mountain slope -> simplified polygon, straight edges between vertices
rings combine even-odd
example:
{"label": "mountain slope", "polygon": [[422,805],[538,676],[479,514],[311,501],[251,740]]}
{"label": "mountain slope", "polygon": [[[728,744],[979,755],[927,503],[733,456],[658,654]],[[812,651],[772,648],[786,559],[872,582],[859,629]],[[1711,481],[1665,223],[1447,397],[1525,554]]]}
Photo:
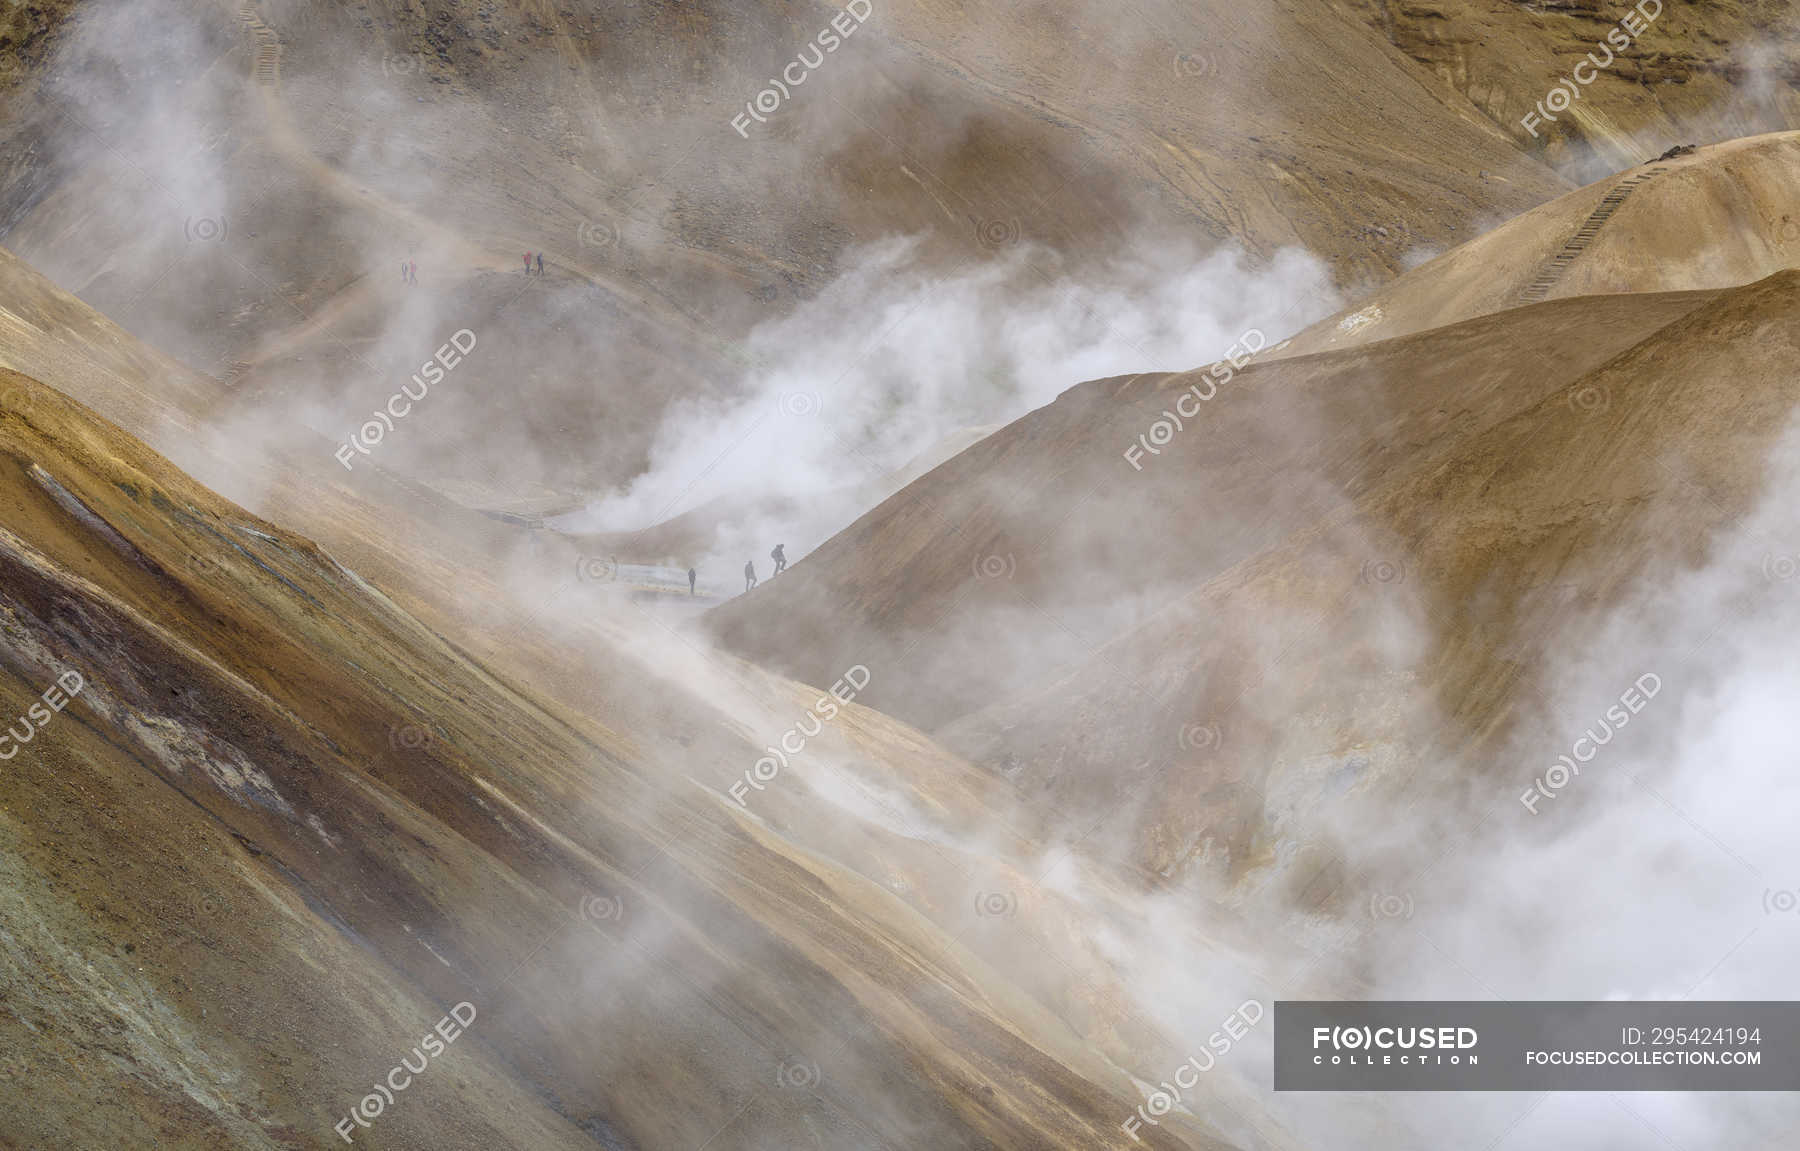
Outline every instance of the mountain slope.
{"label": "mountain slope", "polygon": [[[1489,5],[1440,0],[1393,4],[1380,0],[1348,0],[1342,5],[1428,71],[1434,87],[1466,97],[1510,136],[1566,173],[1643,163],[1673,145],[1800,127],[1792,87],[1796,19],[1792,7],[1719,0],[1679,4],[1651,0],[1634,6],[1575,3],[1548,5]],[[1529,131],[1521,121],[1590,54],[1608,67],[1584,70],[1580,98],[1553,119],[1534,120]],[[1638,31],[1625,51],[1610,53],[1606,38],[1635,7]]]}
{"label": "mountain slope", "polygon": [[1490,427],[1431,446],[1413,466],[1390,473],[1317,523],[1216,576],[1030,699],[997,704],[945,731],[944,739],[996,767],[1031,764],[1020,785],[1044,788],[1048,807],[1112,810],[1146,870],[1167,876],[1200,862],[1240,875],[1268,845],[1324,814],[1351,785],[1367,814],[1487,785],[1502,792],[1506,735],[1557,686],[1546,675],[1557,653],[1597,644],[1602,624],[1620,604],[1669,584],[1716,552],[1715,539],[1752,508],[1800,398],[1790,377],[1800,273],[1786,272],[1718,296],[1581,375],[1566,391],[1541,396]]}
{"label": "mountain slope", "polygon": [[[1153,6],[1098,36],[1082,13],[920,4],[881,7],[768,124],[744,139],[730,120],[839,10],[829,5],[568,4],[422,5],[343,12],[290,2],[180,6],[140,0],[114,9],[81,8],[59,34],[64,50],[20,89],[4,146],[33,162],[0,191],[0,241],[158,348],[323,431],[364,407],[362,383],[412,371],[434,320],[480,331],[488,345],[436,406],[441,427],[431,447],[395,437],[384,462],[469,504],[543,512],[632,477],[672,396],[726,394],[739,385],[734,343],[843,275],[866,245],[897,235],[919,236],[923,266],[942,273],[1030,250],[1030,277],[1092,272],[1141,248],[1240,244],[1262,262],[1283,246],[1305,245],[1348,284],[1385,280],[1420,246],[1446,246],[1568,187],[1460,100],[1430,96],[1403,55],[1327,7]],[[1238,29],[1231,41],[1189,44],[1194,23]],[[543,252],[549,275],[528,281],[518,269],[521,251]],[[407,259],[422,269],[416,287],[395,274]],[[1285,66],[1268,70],[1258,51],[1279,49]],[[798,171],[810,194],[788,194]]]}
{"label": "mountain slope", "polygon": [[[840,1146],[1044,1146],[1103,1140],[1132,1103],[1130,1083],[1046,1011],[922,915],[857,874],[776,835],[715,792],[697,799],[685,772],[627,734],[538,698],[475,662],[311,544],[220,500],[73,402],[9,372],[0,416],[0,598],[8,637],[2,693],[16,714],[70,668],[86,681],[0,775],[9,885],[7,994],[24,1072],[0,1081],[6,1137],[31,1143],[59,1124],[173,1146],[316,1145],[448,1009],[466,1000],[477,1014],[465,1037],[361,1136],[377,1146],[427,1141],[515,1146],[783,1146],[811,1126]],[[720,731],[703,742],[733,766],[754,760],[756,744]],[[844,722],[871,749],[883,745],[882,722],[853,710]],[[41,1074],[53,1057],[76,1075]]]}
{"label": "mountain slope", "polygon": [[1796,272],[1725,293],[1583,297],[1527,307],[1363,348],[1256,364],[1232,379],[1138,472],[1116,453],[1207,374],[1091,382],[989,439],[885,503],[777,581],[708,614],[713,629],[734,648],[795,673],[848,652],[910,673],[870,693],[877,705],[916,721],[1016,785],[1049,824],[1091,812],[1091,835],[1154,876],[1206,866],[1236,877],[1346,785],[1377,804],[1406,784],[1449,789],[1483,772],[1529,686],[1523,669],[1547,665],[1537,643],[1576,644],[1586,622],[1645,581],[1669,577],[1748,504],[1794,399],[1785,381]]}
{"label": "mountain slope", "polygon": [[1539,300],[1608,293],[1676,291],[1739,286],[1800,263],[1800,133],[1785,132],[1731,141],[1631,168],[1536,208],[1403,275],[1338,316],[1329,317],[1296,336],[1283,354],[1296,354],[1352,346],[1432,328]]}
{"label": "mountain slope", "polygon": [[[1252,363],[1223,382],[1209,371],[1089,382],[996,433],[889,499],[777,580],[708,613],[709,626],[727,645],[760,663],[808,679],[847,657],[898,671],[870,688],[875,705],[931,730],[1059,674],[1223,571],[1288,538],[1386,476],[1415,464],[1431,450],[1475,434],[1546,398],[1561,395],[1583,374],[1704,302],[1704,293],[1561,300],[1349,351]],[[1145,451],[1159,421],[1172,436],[1154,457]],[[1192,413],[1175,432],[1176,405],[1183,396]]]}

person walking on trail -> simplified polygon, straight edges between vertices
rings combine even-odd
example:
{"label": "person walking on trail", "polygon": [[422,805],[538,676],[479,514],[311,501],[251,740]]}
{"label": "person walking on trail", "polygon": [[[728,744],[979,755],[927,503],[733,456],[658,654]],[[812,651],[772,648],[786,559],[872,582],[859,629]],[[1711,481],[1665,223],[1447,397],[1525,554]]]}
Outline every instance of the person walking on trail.
{"label": "person walking on trail", "polygon": [[687,576],[690,587],[690,596],[696,596],[696,588],[697,574],[695,569],[691,567],[687,570]]}
{"label": "person walking on trail", "polygon": [[541,251],[536,254],[536,266],[537,274],[541,276],[544,274],[543,255]]}
{"label": "person walking on trail", "polygon": [[530,275],[532,270],[532,254],[528,252],[524,254],[525,274]]}
{"label": "person walking on trail", "polygon": [[746,580],[746,592],[753,589],[757,584],[757,580],[754,569],[753,561],[747,561],[745,565],[744,572]]}
{"label": "person walking on trail", "polygon": [[779,544],[771,551],[771,557],[774,562],[774,569],[772,575],[777,575],[784,571],[787,565],[783,544]]}

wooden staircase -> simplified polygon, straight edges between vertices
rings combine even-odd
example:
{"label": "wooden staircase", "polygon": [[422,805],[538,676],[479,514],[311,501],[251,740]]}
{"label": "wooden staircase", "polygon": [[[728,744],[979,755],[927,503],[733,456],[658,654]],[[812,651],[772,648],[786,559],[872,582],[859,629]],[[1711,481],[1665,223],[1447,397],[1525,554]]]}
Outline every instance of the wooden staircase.
{"label": "wooden staircase", "polygon": [[1529,285],[1520,294],[1520,303],[1534,303],[1544,300],[1576,258],[1581,254],[1611,216],[1636,188],[1667,169],[1659,164],[1644,169],[1614,185],[1578,230]]}
{"label": "wooden staircase", "polygon": [[263,22],[252,0],[245,0],[239,11],[239,20],[249,31],[257,45],[253,71],[257,82],[264,87],[275,87],[279,81],[282,50],[279,38],[273,30]]}

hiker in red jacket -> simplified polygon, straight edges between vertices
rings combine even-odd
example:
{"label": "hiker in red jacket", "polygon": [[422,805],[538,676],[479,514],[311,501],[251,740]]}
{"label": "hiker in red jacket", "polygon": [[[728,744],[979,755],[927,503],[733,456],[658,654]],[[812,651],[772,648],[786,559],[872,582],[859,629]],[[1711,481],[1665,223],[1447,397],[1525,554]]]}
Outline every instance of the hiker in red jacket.
{"label": "hiker in red jacket", "polygon": [[532,254],[529,252],[524,253],[525,274],[531,274],[532,266]]}

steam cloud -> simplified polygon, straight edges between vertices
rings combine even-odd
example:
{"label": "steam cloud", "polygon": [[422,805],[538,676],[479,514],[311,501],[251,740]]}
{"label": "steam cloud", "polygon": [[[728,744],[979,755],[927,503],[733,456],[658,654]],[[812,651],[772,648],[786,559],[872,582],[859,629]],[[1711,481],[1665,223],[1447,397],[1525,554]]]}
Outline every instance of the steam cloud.
{"label": "steam cloud", "polygon": [[[266,348],[273,391],[220,418],[219,444],[284,443],[297,423],[338,439],[454,329],[470,326],[500,363],[473,362],[457,393],[429,399],[392,446],[394,467],[469,445],[501,468],[550,473],[530,406],[564,404],[556,417],[587,428],[609,490],[557,524],[569,532],[632,532],[716,502],[721,515],[689,561],[725,570],[785,539],[795,560],[891,491],[891,477],[970,430],[1012,420],[1083,379],[1208,364],[1252,326],[1274,343],[1339,305],[1323,264],[1293,249],[1257,266],[1242,253],[1144,238],[1114,260],[1073,268],[1031,244],[946,272],[914,237],[894,236],[849,249],[824,287],[749,332],[738,374],[715,387],[657,374],[643,388],[675,397],[615,426],[564,392],[603,388],[623,374],[605,371],[631,324],[595,314],[591,285],[541,287],[530,325],[506,304],[525,280],[432,282],[459,255],[426,228],[394,239],[376,218],[253,237],[263,186],[245,186],[224,160],[238,144],[218,132],[239,89],[211,69],[234,48],[169,0],[136,0],[82,17],[48,95],[82,122],[58,137],[58,164],[121,176],[98,222],[35,227],[24,247],[44,270],[153,342],[208,369],[227,356],[219,317],[192,303],[239,282],[256,309],[277,310],[285,243],[332,248],[334,272],[389,279],[400,258],[420,260],[427,290],[407,295],[386,283],[371,319],[311,361]],[[1671,685],[1649,716],[1534,824],[1513,799],[1520,779],[1500,779],[1491,829],[1410,892],[1421,914],[1347,951],[1379,973],[1370,997],[1782,997],[1800,917],[1768,915],[1766,893],[1800,889],[1786,814],[1798,808],[1782,723],[1800,677],[1782,640],[1800,621],[1794,582],[1769,586],[1760,559],[1800,533],[1792,513],[1800,482],[1790,465],[1740,532],[1708,567],[1619,611],[1603,643],[1564,656],[1546,713],[1516,749],[1520,764],[1548,763],[1558,732],[1577,732],[1625,682],[1654,669]],[[1098,946],[1148,1013],[1192,1049],[1245,997],[1275,998],[1322,969],[1288,952],[1301,939],[1332,955],[1329,931],[1289,920],[1284,906],[1220,907],[1243,893],[1123,894],[1070,850],[1045,885],[1091,913]],[[1251,1109],[1280,1117],[1300,1144],[1441,1147],[1473,1130],[1498,1138],[1524,1106],[1520,1100],[1387,1099],[1374,1106],[1267,1096],[1236,1070],[1207,1085],[1234,1110],[1221,1126],[1268,1134]],[[1791,1103],[1739,1097],[1560,1098],[1527,1115],[1510,1136],[1516,1146],[1618,1147],[1620,1123],[1689,1147],[1749,1145],[1791,1128]],[[682,686],[749,739],[792,718],[695,640],[638,625],[608,639],[653,682]],[[340,162],[429,204],[443,176],[421,160],[416,142],[470,108],[437,92],[411,131],[396,125],[407,102],[372,78],[337,95],[389,128],[346,140]],[[877,780],[848,785],[851,756],[823,749],[813,794],[894,831],[982,857],[993,841],[937,826],[899,794],[871,805]],[[194,221],[229,221],[232,262],[193,241]],[[543,576],[512,556],[513,590],[523,604],[543,595]],[[520,350],[546,329],[565,340],[546,364],[527,361]],[[244,476],[208,474],[207,481],[250,504]],[[1239,913],[1268,933],[1219,944]],[[1266,1060],[1266,1032],[1249,1040],[1237,1068]],[[337,201],[278,197],[270,215]],[[154,188],[153,228],[129,189]],[[1763,610],[1753,627],[1735,607],[1754,592]],[[641,686],[628,705],[652,716],[655,692]],[[637,235],[627,222],[614,241],[625,250]]]}

